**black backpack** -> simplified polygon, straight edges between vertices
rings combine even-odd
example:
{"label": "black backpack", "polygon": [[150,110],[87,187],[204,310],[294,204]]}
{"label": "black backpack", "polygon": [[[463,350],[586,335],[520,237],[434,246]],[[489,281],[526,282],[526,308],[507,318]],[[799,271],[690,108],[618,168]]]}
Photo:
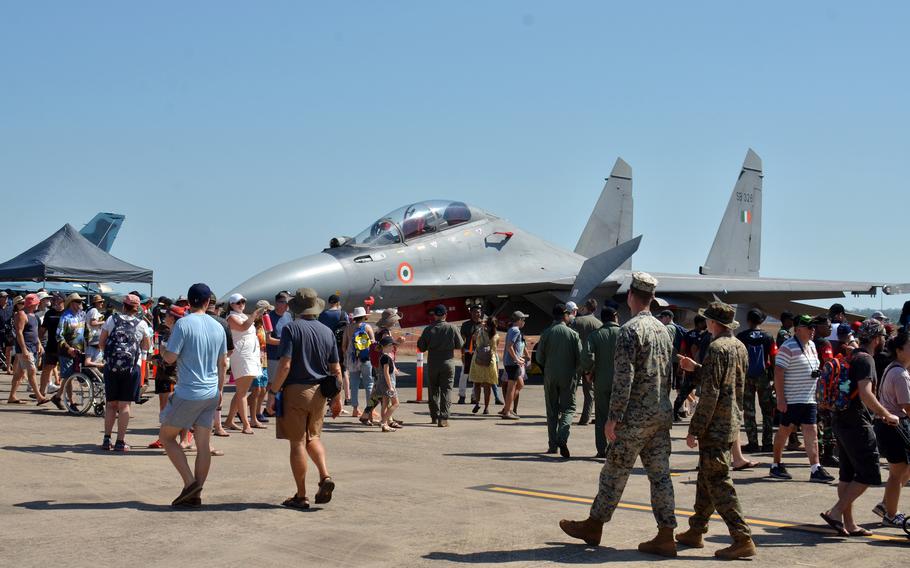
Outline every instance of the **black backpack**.
{"label": "black backpack", "polygon": [[111,371],[117,373],[125,373],[132,372],[139,360],[140,343],[136,338],[137,329],[142,320],[137,317],[129,321],[118,314],[114,314],[114,327],[108,336],[104,348],[105,366]]}

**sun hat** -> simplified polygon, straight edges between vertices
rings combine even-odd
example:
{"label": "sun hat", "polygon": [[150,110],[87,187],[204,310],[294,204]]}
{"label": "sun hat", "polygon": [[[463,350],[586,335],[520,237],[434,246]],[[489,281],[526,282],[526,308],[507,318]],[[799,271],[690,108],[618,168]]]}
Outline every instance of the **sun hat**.
{"label": "sun hat", "polygon": [[352,314],[352,318],[355,319],[366,317],[367,313],[365,308],[361,306],[356,306],[358,307],[355,307]]}
{"label": "sun hat", "polygon": [[294,313],[300,316],[318,316],[323,310],[325,306],[325,301],[319,297],[316,291],[311,288],[301,288],[296,291],[295,296],[289,302],[289,307]]}
{"label": "sun hat", "polygon": [[739,327],[739,322],[735,321],[735,309],[731,306],[722,302],[716,301],[710,303],[708,307],[699,310],[699,314],[709,320],[711,320],[730,329],[735,329]]}

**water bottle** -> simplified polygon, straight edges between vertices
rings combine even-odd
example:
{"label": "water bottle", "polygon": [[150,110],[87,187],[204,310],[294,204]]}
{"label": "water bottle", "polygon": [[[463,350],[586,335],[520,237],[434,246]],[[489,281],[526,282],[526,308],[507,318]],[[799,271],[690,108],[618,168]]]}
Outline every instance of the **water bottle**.
{"label": "water bottle", "polygon": [[270,317],[267,311],[263,316],[263,327],[265,331],[269,334],[273,332],[273,325]]}

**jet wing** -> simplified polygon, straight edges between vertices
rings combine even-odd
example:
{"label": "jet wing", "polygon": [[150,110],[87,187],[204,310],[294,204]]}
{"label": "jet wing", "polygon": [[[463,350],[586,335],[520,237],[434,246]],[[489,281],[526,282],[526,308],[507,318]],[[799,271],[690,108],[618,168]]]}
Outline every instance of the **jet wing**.
{"label": "jet wing", "polygon": [[[771,278],[728,277],[707,275],[693,276],[689,275],[655,274],[659,281],[657,295],[663,297],[681,294],[700,296],[708,302],[716,297],[725,302],[732,304],[747,302],[754,303],[788,301],[845,297],[847,292],[854,295],[875,295],[880,287],[887,291],[887,285],[879,282],[865,282],[785,279]],[[622,293],[629,289],[630,276],[625,276],[619,291]]]}

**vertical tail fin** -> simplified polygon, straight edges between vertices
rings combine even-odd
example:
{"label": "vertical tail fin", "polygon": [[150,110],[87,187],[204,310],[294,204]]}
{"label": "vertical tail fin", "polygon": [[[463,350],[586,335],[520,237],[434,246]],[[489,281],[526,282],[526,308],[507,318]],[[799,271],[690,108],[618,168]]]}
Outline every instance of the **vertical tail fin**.
{"label": "vertical tail fin", "polygon": [[[617,158],[609,178],[607,178],[601,194],[575,248],[577,254],[590,258],[632,239],[633,222],[632,169],[622,158]],[[631,269],[631,258],[627,258],[619,268]]]}
{"label": "vertical tail fin", "polygon": [[700,269],[701,274],[748,276],[758,276],[760,267],[761,238],[762,186],[763,173],[761,159],[753,150],[749,149],[705,264]]}
{"label": "vertical tail fin", "polygon": [[83,228],[79,233],[91,242],[106,252],[109,252],[124,220],[125,216],[120,214],[106,213],[102,212],[94,216]]}

